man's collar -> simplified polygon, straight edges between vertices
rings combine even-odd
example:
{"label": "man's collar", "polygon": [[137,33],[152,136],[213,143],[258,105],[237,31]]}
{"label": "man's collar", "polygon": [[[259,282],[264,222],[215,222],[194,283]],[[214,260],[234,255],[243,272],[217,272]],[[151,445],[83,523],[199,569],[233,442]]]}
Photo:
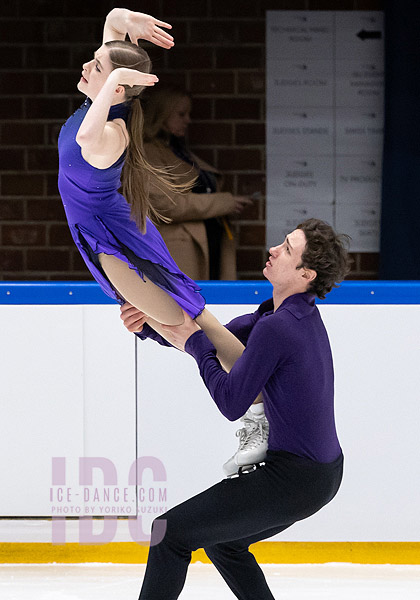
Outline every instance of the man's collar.
{"label": "man's collar", "polygon": [[292,295],[285,299],[281,305],[277,310],[283,309],[287,310],[298,319],[304,318],[306,316],[312,313],[315,307],[315,295],[307,292],[299,293]]}
{"label": "man's collar", "polygon": [[[314,310],[315,304],[315,295],[305,292],[294,294],[286,298],[275,312],[277,313],[281,310],[287,310],[297,318],[300,319],[310,314]],[[258,309],[258,313],[262,316],[268,313],[272,313],[274,309],[274,302],[272,297],[261,304]]]}

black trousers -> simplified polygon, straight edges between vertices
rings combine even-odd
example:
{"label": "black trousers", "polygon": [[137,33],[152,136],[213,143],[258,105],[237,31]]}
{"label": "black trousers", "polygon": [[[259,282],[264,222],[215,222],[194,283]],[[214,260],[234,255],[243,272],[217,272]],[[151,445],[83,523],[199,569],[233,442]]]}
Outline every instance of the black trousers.
{"label": "black trousers", "polygon": [[[236,597],[242,600],[273,600],[274,596],[269,589],[262,571],[248,548],[250,544],[272,536],[284,530],[297,521],[307,518],[332,500],[339,488],[342,479],[343,465],[342,455],[332,463],[319,463],[282,451],[268,451],[265,466],[236,478],[224,480],[205,491],[175,507],[154,521],[152,531],[150,552],[139,600],[170,600],[178,598],[183,588],[192,551],[202,547]],[[162,528],[166,519],[166,531],[162,540]]]}

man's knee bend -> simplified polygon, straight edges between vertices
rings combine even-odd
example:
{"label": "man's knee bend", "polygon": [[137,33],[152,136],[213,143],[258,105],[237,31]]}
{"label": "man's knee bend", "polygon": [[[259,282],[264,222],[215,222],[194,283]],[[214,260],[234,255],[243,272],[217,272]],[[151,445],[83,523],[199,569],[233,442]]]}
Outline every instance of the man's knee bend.
{"label": "man's knee bend", "polygon": [[226,548],[224,544],[214,544],[216,545],[204,547],[204,550],[209,559],[213,562],[215,562],[219,559],[222,558],[228,554],[229,554],[229,550]]}
{"label": "man's knee bend", "polygon": [[152,524],[150,546],[155,546],[161,543],[164,539],[166,535],[167,529],[167,521],[164,514],[162,516],[155,519]]}
{"label": "man's knee bend", "polygon": [[214,562],[218,559],[217,558],[218,555],[216,546],[212,546],[208,547],[204,547],[203,549],[209,559],[213,562]]}
{"label": "man's knee bend", "polygon": [[177,523],[175,517],[174,519],[170,511],[154,519],[152,525],[151,540],[150,545],[153,546],[162,543],[176,547],[180,549],[189,549],[188,536],[188,530],[179,523]]}
{"label": "man's knee bend", "polygon": [[224,543],[216,544],[212,546],[205,547],[204,550],[210,560],[213,562],[230,556],[239,555],[245,552],[247,552],[248,548],[244,546],[232,542],[230,543]]}

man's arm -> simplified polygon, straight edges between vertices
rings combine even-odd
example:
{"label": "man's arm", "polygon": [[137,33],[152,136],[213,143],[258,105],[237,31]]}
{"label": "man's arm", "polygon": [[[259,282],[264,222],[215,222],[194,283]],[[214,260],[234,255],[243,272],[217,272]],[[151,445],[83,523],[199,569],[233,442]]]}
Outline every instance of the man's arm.
{"label": "man's arm", "polygon": [[[120,317],[123,321],[125,327],[131,332],[136,334],[140,339],[144,340],[148,338],[153,340],[163,346],[169,347],[173,346],[146,323],[147,316],[129,303],[125,303],[120,309],[121,313]],[[259,317],[260,307],[256,312],[238,316],[224,326],[232,333],[245,345],[252,329]],[[210,346],[213,347],[209,341]]]}
{"label": "man's arm", "polygon": [[176,326],[164,326],[168,339],[172,340],[177,347],[183,349],[194,357],[199,367],[200,374],[214,401],[224,416],[233,422],[243,415],[263,389],[269,379],[287,356],[289,346],[275,317],[268,317],[260,320],[253,329],[249,337],[248,343],[243,353],[236,361],[229,373],[224,370],[216,356],[216,350],[209,344],[209,340],[203,331],[197,331],[191,318],[186,314],[183,325]]}
{"label": "man's arm", "polygon": [[141,339],[144,340],[148,338],[156,341],[161,345],[169,347],[174,347],[170,343],[153,329],[147,322],[147,316],[129,303],[127,302],[120,307],[120,317],[122,320],[124,325],[129,332],[133,333]]}
{"label": "man's arm", "polygon": [[253,328],[263,313],[273,309],[273,299],[271,298],[262,303],[255,312],[239,316],[231,320],[225,327],[239,339],[245,347],[246,346],[250,335]]}
{"label": "man's arm", "polygon": [[[184,312],[184,324],[177,326],[163,326],[168,338],[173,340],[175,346],[186,351],[194,357],[198,365],[205,384],[219,409],[228,419],[233,421],[241,417],[252,404],[276,369],[287,354],[288,345],[276,324],[277,320],[269,317],[259,320],[263,313],[272,308],[269,301],[260,306],[256,313],[242,316],[249,327],[250,319],[260,321],[252,328],[246,348],[229,373],[223,369],[216,355],[216,350],[202,330],[197,331],[197,324]],[[148,317],[126,302],[121,308],[121,317],[128,330],[138,334],[141,339],[150,338],[165,346],[171,345],[144,322]],[[233,319],[233,331],[241,318]]]}
{"label": "man's arm", "polygon": [[226,373],[222,368],[214,353],[209,351],[207,346],[205,332],[197,332],[188,339],[185,346],[185,350],[194,357],[199,367],[200,374],[218,408],[226,418],[232,421],[236,420],[244,414],[262,391],[268,380],[277,368],[281,359],[279,355],[279,350],[281,346],[278,334],[265,320],[252,331],[243,354],[236,362],[230,372]]}

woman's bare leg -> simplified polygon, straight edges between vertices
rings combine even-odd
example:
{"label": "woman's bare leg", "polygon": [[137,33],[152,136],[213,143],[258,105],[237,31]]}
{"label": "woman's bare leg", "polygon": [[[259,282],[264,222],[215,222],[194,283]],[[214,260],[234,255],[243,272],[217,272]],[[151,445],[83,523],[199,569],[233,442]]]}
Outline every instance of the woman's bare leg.
{"label": "woman's bare leg", "polygon": [[167,325],[179,325],[184,322],[184,318],[182,310],[175,300],[162,289],[147,278],[142,279],[136,271],[128,266],[129,265],[115,256],[102,253],[99,256],[100,263],[106,275],[119,294],[128,302],[158,322]]}
{"label": "woman's bare leg", "polygon": [[[175,300],[162,289],[147,278],[142,279],[135,270],[129,267],[127,263],[112,255],[100,253],[99,258],[103,270],[117,292],[128,302],[149,316],[147,320],[150,326],[166,339],[167,333],[160,325],[178,325],[183,323],[184,319],[182,310]],[[242,355],[244,348],[243,344],[214,317],[208,310],[204,309],[202,313],[196,318],[196,322],[204,331],[217,350],[217,356],[224,369],[229,372],[238,358]],[[262,402],[261,394],[255,402]]]}
{"label": "woman's bare leg", "polygon": [[242,355],[245,347],[236,337],[219,322],[209,310],[205,308],[201,314],[195,319],[197,323],[204,331],[209,339],[215,347],[217,351],[217,356],[221,364],[225,371],[229,372],[238,358]]}

